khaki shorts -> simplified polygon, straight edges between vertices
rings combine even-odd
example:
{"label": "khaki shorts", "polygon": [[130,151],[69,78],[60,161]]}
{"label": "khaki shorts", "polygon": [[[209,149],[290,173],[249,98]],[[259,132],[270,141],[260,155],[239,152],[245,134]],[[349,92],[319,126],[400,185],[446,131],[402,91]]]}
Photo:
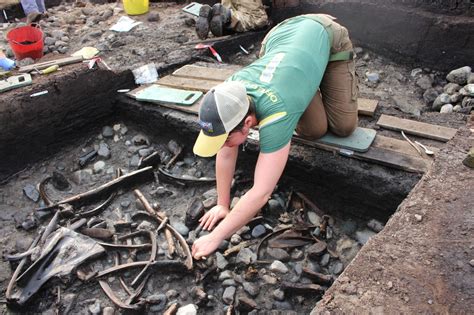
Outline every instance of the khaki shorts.
{"label": "khaki shorts", "polygon": [[268,18],[265,9],[263,5],[262,0],[222,0],[221,4],[225,7],[231,10],[231,18],[230,29],[236,32],[244,32],[259,29],[265,27],[268,23]]}
{"label": "khaki shorts", "polygon": [[[319,88],[314,97],[301,117],[296,130],[299,135],[312,139],[319,138],[325,134],[328,129],[337,135],[342,136],[348,136],[357,128],[358,118],[357,100],[358,94],[358,79],[356,75],[354,59],[345,61],[337,61],[329,62],[327,66]],[[343,26],[334,21],[336,19],[326,14],[307,14],[308,18],[316,17],[324,22],[323,26],[331,29],[333,36],[331,48],[331,54],[343,51],[351,51],[353,48],[347,29]],[[262,57],[265,43],[271,32],[263,40],[260,56]]]}

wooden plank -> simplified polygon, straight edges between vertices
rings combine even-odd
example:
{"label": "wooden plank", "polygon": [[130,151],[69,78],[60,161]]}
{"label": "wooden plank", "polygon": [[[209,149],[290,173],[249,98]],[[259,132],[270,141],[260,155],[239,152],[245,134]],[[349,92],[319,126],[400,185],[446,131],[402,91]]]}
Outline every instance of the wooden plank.
{"label": "wooden plank", "polygon": [[373,117],[379,101],[377,100],[361,98],[358,98],[358,113],[359,115],[363,115]]}
{"label": "wooden plank", "polygon": [[436,140],[446,142],[453,138],[457,130],[452,128],[434,125],[426,123],[404,119],[392,116],[382,114],[378,121],[376,125],[389,129],[398,131],[402,130],[409,134]]}
{"label": "wooden plank", "polygon": [[[416,157],[421,157],[419,153],[406,141],[384,136],[377,135],[372,145],[372,147],[382,148],[388,150],[397,152]],[[436,155],[440,149],[432,147],[428,147],[428,149],[432,150]]]}
{"label": "wooden plank", "polygon": [[222,69],[218,68],[206,67],[191,65],[186,65],[173,72],[173,76],[199,79],[215,81],[219,83],[224,81],[239,69]]}
{"label": "wooden plank", "polygon": [[81,56],[77,56],[75,57],[69,57],[58,59],[43,62],[30,65],[22,67],[19,68],[19,72],[29,72],[35,70],[40,70],[45,69],[51,66],[56,65],[60,66],[65,65],[81,62],[84,58]]}
{"label": "wooden plank", "polygon": [[158,84],[180,89],[193,90],[201,91],[205,93],[218,84],[218,82],[214,81],[205,80],[192,78],[188,78],[172,76],[165,76],[157,81]]}
{"label": "wooden plank", "polygon": [[[399,152],[379,147],[372,146],[368,151],[363,153],[359,152],[354,152],[349,157],[364,161],[382,165],[398,169],[409,172],[418,173],[425,173],[429,168],[432,162],[432,160],[405,154],[403,152]],[[327,145],[325,145],[312,141],[293,136],[294,141],[316,148],[332,152],[340,152],[339,148]]]}

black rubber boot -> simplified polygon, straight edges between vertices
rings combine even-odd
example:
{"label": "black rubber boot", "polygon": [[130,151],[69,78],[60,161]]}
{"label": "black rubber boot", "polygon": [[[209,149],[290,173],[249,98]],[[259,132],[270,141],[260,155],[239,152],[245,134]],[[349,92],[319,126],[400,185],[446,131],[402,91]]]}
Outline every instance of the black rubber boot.
{"label": "black rubber boot", "polygon": [[212,10],[212,18],[210,22],[210,29],[213,35],[217,37],[223,36],[226,29],[226,27],[229,23],[231,18],[231,12],[230,10],[219,3],[217,3],[213,5]]}
{"label": "black rubber boot", "polygon": [[208,5],[202,5],[201,9],[200,7],[199,15],[198,19],[196,23],[196,30],[197,36],[201,39],[206,39],[208,36],[210,23],[212,16],[212,8]]}

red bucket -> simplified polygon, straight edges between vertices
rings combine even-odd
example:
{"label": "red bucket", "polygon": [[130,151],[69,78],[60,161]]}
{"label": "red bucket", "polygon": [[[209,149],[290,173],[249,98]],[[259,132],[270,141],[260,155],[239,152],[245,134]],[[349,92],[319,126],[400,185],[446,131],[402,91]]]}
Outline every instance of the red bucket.
{"label": "red bucket", "polygon": [[43,55],[43,33],[40,28],[29,26],[22,26],[9,31],[6,36],[17,60],[21,60],[25,58],[40,59]]}

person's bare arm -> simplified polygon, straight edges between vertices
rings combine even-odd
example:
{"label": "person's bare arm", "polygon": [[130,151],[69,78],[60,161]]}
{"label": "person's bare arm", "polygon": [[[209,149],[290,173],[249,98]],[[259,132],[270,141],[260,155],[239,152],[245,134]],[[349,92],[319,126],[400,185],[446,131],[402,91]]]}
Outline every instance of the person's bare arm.
{"label": "person's bare arm", "polygon": [[243,196],[232,210],[218,226],[209,234],[198,239],[193,245],[192,255],[197,259],[210,254],[215,251],[221,242],[232,235],[253,218],[259,210],[263,207],[270,197],[283,171],[287,161],[290,147],[290,142],[281,149],[275,152],[266,154],[260,152],[255,171],[253,187]]}
{"label": "person's bare arm", "polygon": [[238,146],[233,147],[222,147],[217,154],[216,161],[216,172],[217,192],[218,196],[217,205],[208,211],[199,221],[204,230],[210,230],[222,219],[230,212],[230,193],[231,185],[235,170],[236,162],[238,155]]}

